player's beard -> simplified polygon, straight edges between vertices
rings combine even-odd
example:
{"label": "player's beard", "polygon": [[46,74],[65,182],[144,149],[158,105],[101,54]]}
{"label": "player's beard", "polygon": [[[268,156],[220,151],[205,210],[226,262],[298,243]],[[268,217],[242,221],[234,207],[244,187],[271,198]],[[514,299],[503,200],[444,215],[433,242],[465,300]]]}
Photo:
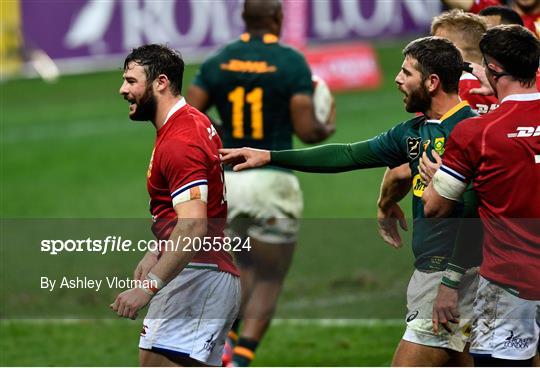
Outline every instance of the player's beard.
{"label": "player's beard", "polygon": [[431,105],[432,98],[427,89],[422,82],[419,87],[411,92],[407,97],[407,100],[405,108],[407,112],[414,113],[420,112],[425,114],[429,109]]}
{"label": "player's beard", "polygon": [[150,84],[147,88],[145,92],[138,102],[136,102],[136,108],[133,114],[130,115],[130,119],[136,121],[151,121],[155,118],[157,109],[157,102],[152,90],[152,85]]}

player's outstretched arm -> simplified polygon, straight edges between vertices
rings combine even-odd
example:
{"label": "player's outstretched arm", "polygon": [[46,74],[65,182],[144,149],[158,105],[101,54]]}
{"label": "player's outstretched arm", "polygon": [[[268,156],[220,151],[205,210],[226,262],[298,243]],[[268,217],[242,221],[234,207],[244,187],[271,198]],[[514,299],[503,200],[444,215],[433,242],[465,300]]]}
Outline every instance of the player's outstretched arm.
{"label": "player's outstretched arm", "polygon": [[371,150],[368,140],[352,144],[330,144],[304,149],[276,151],[271,151],[257,150],[248,148],[236,149],[224,149],[220,150],[222,157],[222,162],[229,165],[233,165],[233,169],[236,171],[268,165],[277,166],[299,171],[319,173],[331,173],[344,172],[359,169],[387,166],[386,162]]}
{"label": "player's outstretched arm", "polygon": [[241,148],[237,149],[220,149],[219,151],[221,155],[221,160],[224,164],[232,166],[234,171],[240,171],[259,167],[267,165],[270,161],[270,151],[266,150],[261,150],[249,148]]}

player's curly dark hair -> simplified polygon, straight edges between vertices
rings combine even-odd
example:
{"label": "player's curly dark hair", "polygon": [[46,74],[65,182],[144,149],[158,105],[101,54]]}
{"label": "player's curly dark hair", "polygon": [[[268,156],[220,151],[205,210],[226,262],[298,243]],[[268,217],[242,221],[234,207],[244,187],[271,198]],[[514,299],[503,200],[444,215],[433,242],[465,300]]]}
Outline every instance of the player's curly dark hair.
{"label": "player's curly dark hair", "polygon": [[184,69],[184,62],[180,53],[172,49],[165,45],[157,44],[147,44],[134,49],[131,52],[126,58],[124,62],[124,70],[126,70],[130,62],[134,62],[144,67],[148,83],[152,82],[161,74],[166,75],[170,82],[170,86],[171,92],[175,95],[181,94]]}
{"label": "player's curly dark hair", "polygon": [[486,55],[492,58],[504,69],[504,73],[508,74],[528,87],[532,86],[535,82],[540,59],[540,42],[530,31],[523,27],[518,25],[501,25],[489,29],[480,41],[480,48],[485,58]]}
{"label": "player's curly dark hair", "polygon": [[402,52],[405,57],[409,56],[413,58],[417,61],[419,69],[424,79],[428,78],[429,75],[435,74],[439,77],[443,91],[447,93],[457,93],[459,81],[463,68],[463,60],[459,51],[449,40],[439,37],[430,36],[417,39],[408,44]]}

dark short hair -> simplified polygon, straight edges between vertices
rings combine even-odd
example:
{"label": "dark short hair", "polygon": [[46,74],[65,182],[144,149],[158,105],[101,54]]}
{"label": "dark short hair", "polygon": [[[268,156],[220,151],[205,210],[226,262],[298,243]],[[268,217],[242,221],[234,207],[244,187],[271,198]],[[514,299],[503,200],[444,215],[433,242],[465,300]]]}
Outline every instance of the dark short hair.
{"label": "dark short hair", "polygon": [[124,62],[124,70],[128,68],[129,63],[134,62],[140,65],[144,68],[148,82],[154,81],[160,74],[166,75],[170,82],[170,86],[171,92],[175,95],[181,94],[184,69],[184,62],[179,52],[170,48],[166,45],[154,44],[147,44],[132,50],[130,54],[126,58]]}
{"label": "dark short hair", "polygon": [[510,8],[502,6],[491,6],[481,10],[478,14],[482,16],[501,16],[501,24],[517,24],[522,26],[524,25],[523,21],[521,17],[517,12]]}
{"label": "dark short hair", "polygon": [[463,70],[463,59],[458,49],[449,40],[439,37],[431,36],[417,39],[411,42],[404,48],[403,53],[405,57],[409,56],[413,58],[417,61],[419,69],[424,79],[432,74],[436,74],[440,79],[443,91],[447,93],[458,93],[458,88],[459,80]]}
{"label": "dark short hair", "polygon": [[536,73],[539,67],[540,53],[540,42],[530,31],[523,27],[518,25],[501,25],[489,29],[480,41],[480,48],[485,58],[486,54],[500,64],[504,71],[518,81],[529,86],[533,85],[536,79]]}

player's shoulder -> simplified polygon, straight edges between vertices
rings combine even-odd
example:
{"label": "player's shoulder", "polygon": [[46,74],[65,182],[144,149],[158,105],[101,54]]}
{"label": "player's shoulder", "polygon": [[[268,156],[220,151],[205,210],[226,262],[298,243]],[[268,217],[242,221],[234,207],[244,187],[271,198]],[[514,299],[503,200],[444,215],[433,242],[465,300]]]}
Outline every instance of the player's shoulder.
{"label": "player's shoulder", "polygon": [[481,115],[476,115],[470,116],[459,121],[453,129],[451,134],[455,136],[465,136],[469,137],[479,135],[485,128],[487,124],[490,121],[490,117],[486,117],[486,115],[491,115],[492,113]]}
{"label": "player's shoulder", "polygon": [[185,108],[175,114],[171,117],[171,121],[166,124],[172,124],[167,135],[163,141],[168,143],[172,141],[173,142],[186,144],[191,143],[197,140],[201,133],[207,131],[211,124],[207,116],[192,106],[187,104]]}
{"label": "player's shoulder", "polygon": [[278,42],[275,46],[283,56],[291,59],[303,61],[305,62],[306,60],[304,55],[297,49],[295,47]]}
{"label": "player's shoulder", "polygon": [[220,63],[224,60],[228,59],[232,55],[237,55],[240,49],[242,49],[245,45],[245,43],[239,40],[236,40],[224,45],[216,50],[207,57],[203,63],[203,65],[211,65],[216,63]]}
{"label": "player's shoulder", "polygon": [[418,114],[411,118],[398,124],[397,126],[400,127],[407,129],[409,128],[416,129],[418,128],[427,120],[425,115],[423,114]]}
{"label": "player's shoulder", "polygon": [[422,124],[426,119],[422,113],[421,115],[417,115],[407,120],[398,123],[388,130],[383,135],[387,134],[391,135],[395,139],[400,139],[401,137],[412,136],[418,136],[419,134],[420,128]]}

